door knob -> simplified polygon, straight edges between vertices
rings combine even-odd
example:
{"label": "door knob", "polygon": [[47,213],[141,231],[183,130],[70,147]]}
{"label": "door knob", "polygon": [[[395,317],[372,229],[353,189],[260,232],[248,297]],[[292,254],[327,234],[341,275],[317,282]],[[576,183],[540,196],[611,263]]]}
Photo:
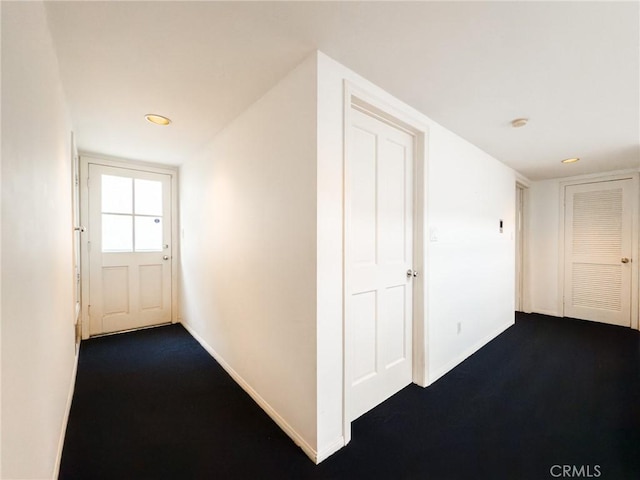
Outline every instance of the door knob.
{"label": "door knob", "polygon": [[169,258],[169,256],[167,255],[163,255],[163,260],[168,260]]}
{"label": "door knob", "polygon": [[418,276],[418,272],[414,270],[410,269],[406,272],[407,277],[416,277]]}
{"label": "door knob", "polygon": [[625,257],[621,259],[621,263],[625,264],[630,262],[630,259]]}

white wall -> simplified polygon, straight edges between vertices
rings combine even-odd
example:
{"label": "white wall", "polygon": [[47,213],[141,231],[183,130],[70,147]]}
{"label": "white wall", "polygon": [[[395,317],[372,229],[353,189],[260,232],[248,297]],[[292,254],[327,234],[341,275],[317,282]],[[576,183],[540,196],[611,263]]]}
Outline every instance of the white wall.
{"label": "white wall", "polygon": [[[427,361],[428,381],[433,382],[514,322],[515,229],[515,172],[467,142],[323,54],[318,53],[318,392],[318,448],[321,458],[334,451],[342,436],[342,261],[343,106],[344,100],[343,84],[345,80],[427,127],[429,147],[426,178],[427,199],[425,228],[437,230],[438,242],[425,241],[427,286],[425,298],[429,349]],[[504,234],[499,233],[499,219],[504,219]],[[457,324],[461,320],[462,332],[457,335]]]}
{"label": "white wall", "polygon": [[[2,429],[2,350],[2,274],[1,276],[2,268],[2,209],[0,203],[0,478],[2,478]],[[2,48],[2,37],[1,33],[2,29],[2,20],[3,2],[0,2],[0,52]],[[0,152],[0,198],[2,198],[2,152]],[[2,142],[2,116],[0,112],[0,146]],[[2,96],[2,75],[0,74],[0,101]],[[2,54],[0,53],[0,59],[2,58]],[[1,73],[1,64],[0,66],[0,71]]]}
{"label": "white wall", "polygon": [[237,374],[245,387],[257,394],[267,411],[285,423],[289,432],[311,456],[316,446],[316,95],[316,67],[314,59],[307,59],[216,136],[205,149],[180,167],[181,276],[181,320],[208,344],[220,359]]}
{"label": "white wall", "polygon": [[[434,381],[514,323],[515,299],[515,196],[516,181],[515,172],[454,134],[434,124],[430,129],[430,142],[427,180],[428,198],[427,220],[428,228],[428,255],[427,266],[428,282],[427,303],[428,357],[429,381]],[[499,222],[503,220],[503,234],[499,230]],[[458,335],[458,322],[462,331]]]}
{"label": "white wall", "polygon": [[318,280],[317,299],[317,352],[318,376],[317,380],[318,432],[318,456],[320,461],[344,445],[343,432],[343,327],[342,319],[343,305],[343,106],[343,87],[340,65],[318,51],[316,58],[318,67],[317,92],[317,137],[318,141],[317,160],[317,276]]}
{"label": "white wall", "polygon": [[2,9],[2,349],[2,478],[52,478],[63,428],[75,357],[73,318],[72,265],[71,180],[70,126],[60,82],[57,63],[46,21],[43,5],[39,2],[3,2]]}

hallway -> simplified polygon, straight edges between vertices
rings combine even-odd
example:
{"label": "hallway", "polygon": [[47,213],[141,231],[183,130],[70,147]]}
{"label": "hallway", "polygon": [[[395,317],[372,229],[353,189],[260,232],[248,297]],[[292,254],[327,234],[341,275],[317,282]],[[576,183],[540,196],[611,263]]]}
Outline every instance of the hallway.
{"label": "hallway", "polygon": [[[638,3],[540,2],[67,2],[0,0],[2,113],[0,247],[0,479],[57,479],[65,449],[63,478],[205,478],[229,475],[335,478],[497,476],[537,479],[548,474],[548,462],[601,461],[606,474],[638,473],[629,458],[638,430],[637,409],[637,345],[627,350],[639,327],[640,158],[638,102]],[[580,309],[609,298],[632,331],[578,343],[563,333],[569,324],[586,333],[624,331],[564,322],[563,317],[595,318],[565,309],[570,274],[583,260],[567,248],[566,195],[591,199],[579,209],[583,230],[607,237],[606,276],[579,269]],[[411,386],[358,420],[353,392],[368,379],[411,356]],[[144,207],[135,194],[161,180],[108,173],[103,166],[171,175],[171,210]],[[363,267],[388,254],[390,296],[357,289],[352,255]],[[94,340],[100,334],[165,323],[180,323],[230,373],[238,388],[179,326]],[[357,112],[392,127],[406,142],[381,142],[352,120]],[[126,204],[103,202],[102,184],[125,185],[114,176],[133,180]],[[621,181],[622,188],[586,196],[578,185]],[[501,350],[493,360],[474,353],[500,335]],[[513,327],[515,309],[549,316]],[[102,348],[139,339],[137,358],[128,350]],[[516,244],[520,247],[520,295],[515,294]],[[522,215],[516,216],[516,185],[524,187]],[[409,380],[405,374],[388,381],[396,393]],[[386,239],[378,233],[388,225],[406,224]],[[141,347],[163,331],[177,334]]]}

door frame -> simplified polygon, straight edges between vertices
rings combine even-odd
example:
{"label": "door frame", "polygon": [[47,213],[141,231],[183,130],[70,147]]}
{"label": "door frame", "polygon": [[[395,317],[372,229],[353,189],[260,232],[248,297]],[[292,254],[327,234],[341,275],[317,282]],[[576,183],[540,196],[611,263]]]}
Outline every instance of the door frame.
{"label": "door frame", "polygon": [[631,264],[631,329],[640,330],[639,321],[640,310],[639,299],[639,280],[640,246],[638,229],[640,221],[639,215],[640,207],[640,174],[632,171],[627,173],[623,172],[607,175],[591,175],[570,179],[560,182],[559,186],[560,190],[559,222],[558,259],[558,287],[559,291],[558,300],[558,310],[564,318],[565,276],[565,217],[566,189],[570,186],[609,182],[619,180],[632,180],[632,223],[631,227],[632,231],[631,250],[634,254]]}
{"label": "door frame", "polygon": [[529,247],[528,237],[529,235],[529,183],[520,178],[516,179],[516,210],[520,209],[516,213],[516,220],[520,213],[521,223],[519,232],[516,224],[515,238],[516,244],[516,270],[515,274],[516,288],[516,302],[515,300],[516,311],[530,313],[530,299],[529,290],[530,286],[529,277],[528,251]]}
{"label": "door frame", "polygon": [[[93,164],[152,173],[170,175],[171,207],[171,247],[170,251],[171,281],[171,323],[176,323],[178,319],[178,254],[179,250],[178,219],[178,168],[170,166],[123,159],[80,152],[80,171],[81,185],[80,196],[81,206],[80,210],[81,218],[81,224],[85,226],[89,225],[88,183],[89,179],[89,165]],[[82,339],[88,339],[90,335],[89,322],[89,291],[90,273],[88,243],[89,233],[87,226],[87,234],[83,236],[81,246],[82,286],[82,318],[86,320],[82,324]]]}
{"label": "door frame", "polygon": [[414,204],[413,225],[413,268],[420,273],[412,282],[413,303],[412,332],[412,382],[425,388],[429,383],[427,364],[428,340],[428,324],[425,306],[427,299],[426,279],[427,247],[424,240],[427,206],[426,187],[428,151],[428,127],[410,112],[400,110],[345,79],[343,92],[343,246],[343,323],[343,436],[345,446],[351,439],[351,390],[350,381],[352,369],[350,347],[353,334],[350,319],[350,305],[348,293],[351,287],[348,269],[350,263],[349,246],[351,242],[351,235],[349,221],[351,211],[349,179],[351,174],[349,154],[351,143],[350,127],[352,122],[351,112],[354,107],[362,112],[409,134],[414,138],[414,168],[413,191]]}
{"label": "door frame", "polygon": [[81,218],[80,169],[80,158],[77,149],[74,132],[72,131],[70,136],[72,173],[71,183],[72,191],[72,214],[73,236],[72,254],[73,262],[73,280],[74,302],[73,308],[74,314],[74,329],[76,354],[78,352],[82,336],[83,314],[83,299],[82,292],[83,288],[82,251],[82,247],[84,229]]}

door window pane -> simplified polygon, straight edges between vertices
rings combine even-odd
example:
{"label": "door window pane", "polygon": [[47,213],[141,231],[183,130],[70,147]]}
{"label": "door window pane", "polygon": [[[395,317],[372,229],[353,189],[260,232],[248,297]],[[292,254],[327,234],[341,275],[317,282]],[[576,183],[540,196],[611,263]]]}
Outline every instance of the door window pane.
{"label": "door window pane", "polygon": [[162,236],[163,230],[161,217],[151,217],[135,216],[135,252],[146,251],[162,251]]}
{"label": "door window pane", "polygon": [[162,216],[162,185],[160,181],[155,181],[139,179],[135,179],[135,214],[140,215],[153,215]]}
{"label": "door window pane", "polygon": [[132,214],[133,187],[131,178],[118,176],[106,175],[102,175],[102,212],[109,213],[113,213]]}
{"label": "door window pane", "polygon": [[128,215],[122,215],[102,214],[102,252],[130,252],[133,250],[132,221],[132,217]]}

